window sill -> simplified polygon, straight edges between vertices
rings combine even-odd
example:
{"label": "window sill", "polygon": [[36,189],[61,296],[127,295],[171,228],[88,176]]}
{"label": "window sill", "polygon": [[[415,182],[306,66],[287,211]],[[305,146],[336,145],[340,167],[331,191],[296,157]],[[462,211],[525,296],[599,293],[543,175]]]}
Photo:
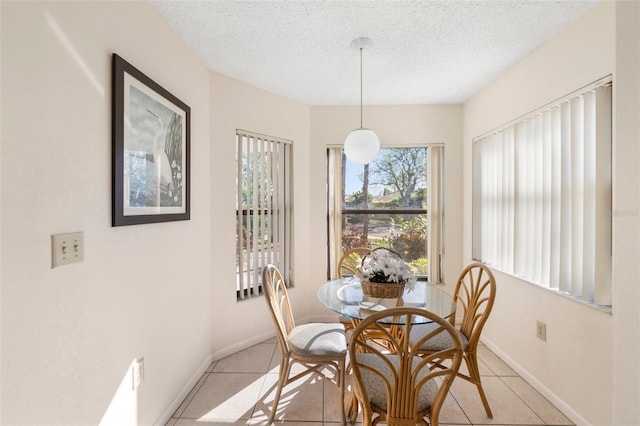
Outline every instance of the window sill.
{"label": "window sill", "polygon": [[612,305],[600,305],[565,292],[559,290],[546,287],[509,272],[505,272],[499,268],[486,264],[490,269],[518,280],[526,284],[534,286],[541,289],[571,300],[581,304],[585,306],[612,315]]}

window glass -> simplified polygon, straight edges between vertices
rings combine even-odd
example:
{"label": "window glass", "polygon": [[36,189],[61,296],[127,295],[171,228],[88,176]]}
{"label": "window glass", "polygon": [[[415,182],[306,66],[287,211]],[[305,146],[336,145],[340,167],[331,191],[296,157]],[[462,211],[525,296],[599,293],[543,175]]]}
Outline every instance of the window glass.
{"label": "window glass", "polygon": [[[439,266],[440,259],[439,249],[429,250],[435,246],[430,244],[431,236],[429,230],[430,216],[428,208],[430,197],[442,191],[428,191],[428,184],[440,185],[441,179],[430,179],[430,147],[404,147],[382,148],[375,160],[366,165],[355,164],[349,161],[340,148],[330,151],[330,175],[334,180],[330,185],[330,217],[333,222],[330,227],[330,275],[335,275],[334,261],[348,250],[358,247],[388,247],[401,254],[417,276],[424,278],[431,276],[429,258],[434,256]],[[443,158],[438,155],[438,162]]]}
{"label": "window glass", "polygon": [[272,263],[279,269],[287,284],[291,286],[292,242],[292,224],[291,215],[292,209],[291,176],[292,146],[291,142],[238,130],[236,137],[237,158],[236,197],[236,260],[237,274],[236,291],[238,300],[262,294],[262,269]]}

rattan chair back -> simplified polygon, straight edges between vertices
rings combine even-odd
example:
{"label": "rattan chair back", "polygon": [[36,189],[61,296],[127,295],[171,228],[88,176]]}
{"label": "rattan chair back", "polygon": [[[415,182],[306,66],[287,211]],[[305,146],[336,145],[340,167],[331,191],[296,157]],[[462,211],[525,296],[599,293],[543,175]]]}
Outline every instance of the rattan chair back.
{"label": "rattan chair back", "polygon": [[[412,307],[398,307],[375,313],[364,320],[356,327],[350,340],[349,355],[353,373],[356,395],[363,414],[363,425],[369,425],[381,421],[392,426],[396,425],[423,424],[438,425],[438,416],[452,382],[460,366],[463,348],[458,332],[448,321],[426,310]],[[427,340],[439,335],[443,332],[452,342],[452,346],[423,357],[418,356],[418,347]],[[416,316],[426,317],[435,324],[431,332],[414,342],[410,339],[412,324]],[[392,328],[377,322],[386,317],[393,317],[402,324]],[[434,360],[448,360],[446,368],[433,370],[429,368]],[[386,345],[380,345],[380,336],[384,336],[387,341]],[[370,333],[372,329],[376,331],[376,339],[370,339]]]}
{"label": "rattan chair back", "polygon": [[364,247],[356,247],[345,252],[341,257],[337,265],[337,277],[342,278],[348,276],[352,276],[356,275],[362,263],[363,258],[370,253],[371,253],[372,249]]}
{"label": "rattan chair back", "polygon": [[[281,360],[279,370],[279,377],[269,419],[270,424],[274,421],[282,391],[285,386],[308,374],[320,374],[336,384],[340,390],[339,397],[343,423],[346,423],[344,403],[346,375],[347,344],[344,325],[337,323],[308,323],[296,326],[285,282],[277,267],[270,264],[262,269],[262,280],[263,292],[276,329],[276,335],[281,354]],[[302,367],[292,375],[291,366],[296,363]]]}
{"label": "rattan chair back", "polygon": [[274,265],[269,265],[263,269],[262,282],[263,290],[276,330],[276,336],[281,351],[284,355],[290,353],[287,337],[291,331],[295,326],[295,321],[292,310],[285,281],[280,272]]}
{"label": "rattan chair back", "polygon": [[467,338],[469,342],[468,347],[476,348],[479,342],[481,333],[492,309],[495,300],[496,288],[495,278],[489,268],[480,263],[472,263],[465,268],[460,275],[454,291],[454,300],[457,304],[456,312],[449,319],[454,326],[459,318],[460,330]]}
{"label": "rattan chair back", "polygon": [[[492,412],[482,385],[477,356],[477,350],[483,328],[493,307],[496,295],[496,281],[490,269],[481,263],[471,263],[461,273],[456,284],[453,297],[457,307],[456,312],[449,319],[451,324],[455,326],[459,324],[459,331],[464,344],[463,358],[467,367],[468,374],[458,372],[458,376],[476,385],[480,397],[488,417],[493,418]],[[441,343],[435,341],[427,342],[419,349],[423,355],[429,356],[440,347]],[[422,336],[417,327],[414,334],[414,339]]]}

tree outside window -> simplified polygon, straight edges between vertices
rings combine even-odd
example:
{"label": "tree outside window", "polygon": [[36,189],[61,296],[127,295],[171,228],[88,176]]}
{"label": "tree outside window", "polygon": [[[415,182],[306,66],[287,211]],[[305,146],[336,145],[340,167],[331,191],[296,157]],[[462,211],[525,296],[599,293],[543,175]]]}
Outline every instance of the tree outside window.
{"label": "tree outside window", "polygon": [[428,147],[411,147],[407,148],[382,148],[376,159],[369,164],[363,166],[352,163],[343,155],[342,188],[342,252],[355,247],[387,247],[399,252],[417,275],[425,277],[428,273],[427,244],[428,239],[427,192],[427,181]]}

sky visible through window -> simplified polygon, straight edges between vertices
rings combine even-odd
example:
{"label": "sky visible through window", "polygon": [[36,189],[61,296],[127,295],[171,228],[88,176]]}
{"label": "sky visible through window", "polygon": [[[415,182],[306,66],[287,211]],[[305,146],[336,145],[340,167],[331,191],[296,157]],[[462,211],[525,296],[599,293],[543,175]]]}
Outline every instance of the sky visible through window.
{"label": "sky visible through window", "polygon": [[[364,166],[362,165],[356,164],[347,159],[346,161],[345,184],[345,194],[350,195],[362,190]],[[383,191],[384,187],[380,185],[375,185],[370,182],[369,187],[370,193],[378,195]],[[375,159],[370,166],[371,171]]]}

